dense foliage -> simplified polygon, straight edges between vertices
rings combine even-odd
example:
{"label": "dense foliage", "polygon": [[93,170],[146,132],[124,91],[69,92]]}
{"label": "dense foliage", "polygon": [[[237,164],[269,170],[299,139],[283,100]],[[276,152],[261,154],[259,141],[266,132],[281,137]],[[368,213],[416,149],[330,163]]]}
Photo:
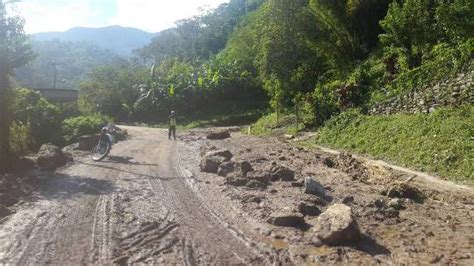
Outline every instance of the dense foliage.
{"label": "dense foliage", "polygon": [[26,64],[32,56],[32,52],[28,43],[28,39],[23,30],[23,20],[17,17],[8,17],[4,3],[2,0],[0,0],[0,171],[6,167],[11,156],[10,149],[10,133],[11,117],[10,108],[12,99],[11,94],[10,75],[12,74],[14,69]]}
{"label": "dense foliage", "polygon": [[29,133],[25,142],[29,148],[37,148],[42,144],[47,142],[57,144],[59,145],[63,143],[61,134],[60,133],[61,123],[60,114],[61,112],[59,108],[48,102],[37,93],[28,89],[21,88],[14,91],[12,110],[13,112],[13,120],[16,128],[23,126]]}
{"label": "dense foliage", "polygon": [[69,118],[63,121],[61,130],[63,136],[66,143],[71,143],[77,140],[78,137],[86,135],[90,135],[97,134],[103,126],[108,125],[106,124],[112,120],[104,116],[96,115],[91,115],[89,116],[80,116]]}

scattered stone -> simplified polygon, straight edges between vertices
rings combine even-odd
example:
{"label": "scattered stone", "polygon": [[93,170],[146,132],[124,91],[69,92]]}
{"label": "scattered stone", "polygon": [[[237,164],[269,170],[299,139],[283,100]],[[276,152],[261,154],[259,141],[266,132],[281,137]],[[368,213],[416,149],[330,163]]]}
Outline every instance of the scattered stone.
{"label": "scattered stone", "polygon": [[326,198],[326,189],[318,182],[311,177],[305,177],[304,180],[304,184],[305,190],[303,191],[307,194],[312,194],[322,198]]}
{"label": "scattered stone", "polygon": [[287,212],[274,212],[270,217],[267,221],[267,222],[276,226],[291,227],[296,227],[300,226],[304,224],[304,219],[303,215],[299,213]]}
{"label": "scattered stone", "polygon": [[255,171],[247,173],[247,178],[251,180],[256,180],[267,185],[270,181],[271,176],[270,173],[262,171]]}
{"label": "scattered stone", "polygon": [[275,189],[271,189],[269,192],[273,194],[275,194],[279,192]]}
{"label": "scattered stone", "polygon": [[320,247],[324,244],[323,243],[318,237],[313,237],[311,241],[311,244],[316,247]]}
{"label": "scattered stone", "polygon": [[235,163],[233,162],[223,162],[223,163],[219,165],[217,173],[220,176],[225,177],[230,173],[232,173],[235,169]]}
{"label": "scattered stone", "polygon": [[255,203],[260,204],[262,202],[262,198],[254,195],[245,195],[242,200],[242,202],[247,203]]}
{"label": "scattered stone", "polygon": [[226,149],[221,149],[223,150],[215,150],[207,152],[204,156],[205,157],[213,157],[215,156],[222,157],[226,160],[223,161],[229,161],[232,159],[233,155],[230,151]]}
{"label": "scattered stone", "polygon": [[333,160],[329,158],[325,158],[323,161],[323,164],[330,168],[334,168],[336,165],[334,161]]}
{"label": "scattered stone", "polygon": [[353,203],[354,203],[354,197],[352,196],[347,196],[343,198],[342,203],[347,205]]}
{"label": "scattered stone", "polygon": [[352,244],[360,239],[361,235],[356,221],[349,206],[342,204],[335,204],[329,208],[319,216],[316,224],[314,228],[315,236],[325,243],[331,245],[341,245]]}
{"label": "scattered stone", "polygon": [[257,189],[263,189],[267,187],[267,184],[260,182],[256,180],[249,180],[246,185],[248,188]]}
{"label": "scattered stone", "polygon": [[201,163],[200,165],[201,171],[209,173],[217,173],[218,170],[220,165],[224,162],[225,158],[224,157],[216,156],[208,157],[206,156],[201,159]]}
{"label": "scattered stone", "polygon": [[63,166],[67,163],[67,159],[62,150],[58,148],[58,147],[51,144],[43,144],[40,149],[38,153],[38,157],[36,162],[38,166],[41,170],[53,170],[58,167]]}
{"label": "scattered stone", "polygon": [[246,186],[249,181],[248,179],[244,178],[237,177],[233,176],[230,176],[226,178],[226,182],[224,183],[234,186]]}
{"label": "scattered stone", "polygon": [[304,187],[304,181],[295,181],[291,183],[291,186],[294,187]]}
{"label": "scattered stone", "polygon": [[290,134],[284,134],[284,138],[287,140],[291,140],[295,138],[295,136]]}
{"label": "scattered stone", "polygon": [[278,159],[281,161],[285,161],[288,159],[284,156],[280,156]]}
{"label": "scattered stone", "polygon": [[227,131],[222,131],[218,132],[212,132],[208,134],[206,138],[210,140],[221,140],[225,139],[230,138],[230,133]]}
{"label": "scattered stone", "polygon": [[274,181],[294,181],[295,177],[295,173],[294,171],[283,166],[276,166],[271,168],[271,180]]}
{"label": "scattered stone", "polygon": [[321,214],[321,212],[319,208],[318,207],[307,202],[306,202],[303,201],[298,204],[298,211],[302,214],[306,216],[317,216]]}
{"label": "scattered stone", "polygon": [[388,206],[383,198],[379,198],[369,204],[369,207],[375,207],[375,211],[369,211],[368,215],[372,216],[374,218],[379,221],[387,221],[390,219],[395,219],[399,218],[399,210],[396,209]]}
{"label": "scattered stone", "polygon": [[240,171],[242,175],[242,176],[246,176],[248,172],[254,171],[254,170],[250,162],[246,161],[242,161],[240,162],[239,163]]}
{"label": "scattered stone", "polygon": [[404,201],[402,199],[398,198],[392,198],[388,203],[388,207],[394,208],[396,210],[401,210],[405,209],[404,205]]}
{"label": "scattered stone", "polygon": [[385,193],[382,193],[391,198],[406,198],[411,199],[416,201],[420,201],[424,199],[424,196],[422,192],[418,189],[405,183],[400,183],[402,184],[397,184],[388,189]]}

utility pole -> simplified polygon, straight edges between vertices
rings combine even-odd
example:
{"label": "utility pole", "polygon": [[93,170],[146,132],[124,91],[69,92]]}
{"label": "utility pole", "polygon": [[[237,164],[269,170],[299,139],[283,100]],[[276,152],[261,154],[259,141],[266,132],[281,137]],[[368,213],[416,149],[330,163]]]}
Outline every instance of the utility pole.
{"label": "utility pole", "polygon": [[52,63],[53,69],[53,89],[56,89],[57,71],[56,66],[57,68],[57,64],[54,60]]}

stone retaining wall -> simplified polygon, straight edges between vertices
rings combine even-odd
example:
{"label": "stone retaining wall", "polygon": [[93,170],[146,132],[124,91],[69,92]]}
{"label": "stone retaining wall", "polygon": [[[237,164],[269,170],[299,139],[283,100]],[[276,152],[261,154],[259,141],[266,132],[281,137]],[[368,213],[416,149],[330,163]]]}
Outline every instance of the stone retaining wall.
{"label": "stone retaining wall", "polygon": [[433,112],[436,108],[446,106],[459,106],[467,103],[474,104],[474,70],[463,74],[460,74],[456,77],[446,81],[440,82],[433,86],[421,88],[421,89],[409,92],[380,103],[376,104],[369,110],[369,114],[383,114],[406,113],[426,113]]}

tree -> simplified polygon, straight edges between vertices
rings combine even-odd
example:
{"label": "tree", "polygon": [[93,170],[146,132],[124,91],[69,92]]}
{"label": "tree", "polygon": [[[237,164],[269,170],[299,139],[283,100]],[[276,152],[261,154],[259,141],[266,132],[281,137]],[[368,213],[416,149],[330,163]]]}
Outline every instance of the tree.
{"label": "tree", "polygon": [[4,169],[8,166],[7,162],[11,155],[10,152],[9,134],[11,121],[10,107],[11,103],[11,90],[9,82],[9,77],[15,68],[25,65],[33,56],[32,52],[28,43],[28,39],[23,30],[24,21],[18,17],[8,17],[7,14],[5,5],[13,2],[5,2],[0,0],[0,169]]}

